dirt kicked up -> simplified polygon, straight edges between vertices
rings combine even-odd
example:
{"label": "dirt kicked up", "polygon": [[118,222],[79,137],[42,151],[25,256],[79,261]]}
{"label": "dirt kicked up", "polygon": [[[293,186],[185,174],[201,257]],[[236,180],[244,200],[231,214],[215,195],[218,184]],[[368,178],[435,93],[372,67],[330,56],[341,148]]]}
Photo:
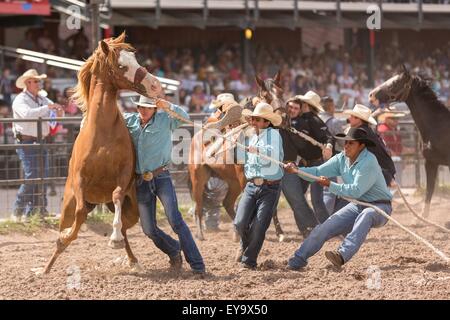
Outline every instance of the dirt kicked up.
{"label": "dirt kicked up", "polygon": [[[50,274],[37,276],[31,270],[45,265],[54,248],[57,232],[52,230],[46,230],[32,236],[20,234],[0,235],[0,299],[240,299],[450,299],[450,268],[428,249],[391,223],[380,229],[373,229],[358,254],[340,270],[333,269],[324,255],[324,250],[336,249],[341,240],[336,238],[327,243],[317,255],[310,259],[309,264],[301,273],[284,269],[288,258],[303,240],[297,231],[291,210],[280,210],[279,217],[287,236],[285,243],[277,242],[273,226],[269,228],[266,239],[258,261],[259,265],[257,271],[243,270],[233,261],[238,244],[232,241],[230,222],[221,224],[222,232],[205,234],[206,240],[202,242],[197,241],[205,261],[208,273],[202,280],[191,274],[187,262],[183,262],[183,272],[179,275],[170,272],[168,260],[141,231],[140,225],[130,231],[130,243],[142,267],[142,271],[132,271],[124,264],[125,250],[111,250],[107,245],[111,229],[109,225],[92,224],[59,258]],[[407,227],[427,239],[446,254],[450,255],[450,235],[416,222],[412,215],[396,204],[394,208],[394,217]],[[430,219],[443,225],[450,220],[450,200],[434,197]],[[161,224],[162,229],[169,230],[168,224]],[[196,227],[190,220],[191,231]],[[413,203],[419,200],[410,198]]]}

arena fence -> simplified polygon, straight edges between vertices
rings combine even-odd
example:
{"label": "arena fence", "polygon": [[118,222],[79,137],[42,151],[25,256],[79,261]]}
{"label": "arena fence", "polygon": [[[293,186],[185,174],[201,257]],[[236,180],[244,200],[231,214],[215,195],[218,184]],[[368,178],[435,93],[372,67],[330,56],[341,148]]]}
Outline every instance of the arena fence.
{"label": "arena fence", "polygon": [[[43,200],[39,203],[44,203],[44,197],[47,196],[47,208],[50,213],[59,213],[73,144],[79,131],[81,117],[66,117],[57,119],[43,118],[22,120],[6,118],[0,120],[0,220],[9,217],[13,212],[17,192],[22,184],[34,184],[37,195]],[[419,151],[421,142],[417,129],[412,121],[404,121],[399,123],[402,137],[403,145],[413,152],[403,154],[401,162],[403,168],[400,180],[402,187],[415,188],[419,186],[424,187],[426,179],[425,171],[423,165],[424,161]],[[38,149],[39,177],[32,179],[24,179],[20,161],[16,151],[17,146],[12,130],[13,122],[36,122],[38,126],[38,139],[43,142],[26,145],[20,147]],[[188,177],[186,164],[172,165],[170,169],[179,198],[179,202],[185,204],[191,203],[190,197],[187,186]],[[56,135],[42,141],[42,125],[48,125],[48,120],[56,120],[63,126]],[[450,184],[450,176],[446,167],[440,167],[438,182],[441,186]],[[207,114],[192,114],[190,118],[200,120],[205,118]],[[45,175],[44,154],[48,153],[48,171]],[[186,125],[182,127],[189,129],[192,137],[194,131],[192,126]],[[182,140],[174,140],[174,147]]]}

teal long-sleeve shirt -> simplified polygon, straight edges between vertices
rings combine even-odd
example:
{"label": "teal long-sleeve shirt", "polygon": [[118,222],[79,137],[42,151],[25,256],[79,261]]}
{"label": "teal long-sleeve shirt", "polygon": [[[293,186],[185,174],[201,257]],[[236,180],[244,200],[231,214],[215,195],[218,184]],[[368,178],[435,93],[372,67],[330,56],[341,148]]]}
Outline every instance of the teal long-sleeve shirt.
{"label": "teal long-sleeve shirt", "polygon": [[[354,163],[350,165],[350,160],[345,156],[344,152],[339,153],[320,166],[305,168],[298,168],[307,173],[317,176],[333,177],[338,176],[342,177],[343,183],[339,184],[331,181],[329,191],[339,196],[347,197],[367,202],[371,202],[379,200],[391,200],[392,196],[387,186],[380,167],[375,156],[365,148],[360,153]],[[314,180],[301,176],[304,180],[312,181]]]}
{"label": "teal long-sleeve shirt", "polygon": [[[266,159],[261,158],[256,154],[246,152],[244,169],[245,175],[247,179],[260,178],[271,180],[280,180],[283,176],[283,169],[278,165]],[[251,146],[257,147],[259,153],[272,157],[279,161],[282,161],[284,156],[282,140],[278,130],[270,127],[269,128],[262,130],[259,135],[255,134],[248,140],[248,145]]]}
{"label": "teal long-sleeve shirt", "polygon": [[[128,129],[132,138],[136,153],[136,173],[140,174],[157,169],[170,163],[172,150],[172,131],[179,127],[182,123],[181,121],[173,118],[163,111],[157,111],[149,122],[143,127],[141,127],[139,113],[124,113],[124,118]],[[180,115],[185,119],[189,119],[189,115],[180,107],[172,104],[170,109]]]}

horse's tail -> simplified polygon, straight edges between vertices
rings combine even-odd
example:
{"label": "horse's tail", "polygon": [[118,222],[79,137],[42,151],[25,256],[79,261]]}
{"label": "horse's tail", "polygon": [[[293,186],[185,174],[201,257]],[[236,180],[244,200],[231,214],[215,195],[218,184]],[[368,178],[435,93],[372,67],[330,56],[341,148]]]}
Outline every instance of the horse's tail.
{"label": "horse's tail", "polygon": [[193,198],[193,194],[192,181],[190,176],[190,172],[188,170],[187,179],[187,184],[191,198],[192,200]]}

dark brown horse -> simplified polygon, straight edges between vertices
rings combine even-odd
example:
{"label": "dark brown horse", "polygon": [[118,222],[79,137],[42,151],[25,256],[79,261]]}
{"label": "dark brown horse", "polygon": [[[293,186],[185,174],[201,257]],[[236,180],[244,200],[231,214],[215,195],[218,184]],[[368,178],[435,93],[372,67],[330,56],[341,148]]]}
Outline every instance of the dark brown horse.
{"label": "dark brown horse", "polygon": [[82,128],[74,144],[65,189],[59,228],[60,232],[55,251],[43,272],[49,272],[56,259],[72,241],[76,239],[81,226],[86,220],[88,213],[98,204],[106,203],[109,209],[115,213],[110,244],[113,248],[125,248],[131,266],[138,263],[132,252],[127,239],[126,230],[136,224],[139,218],[134,182],[135,158],[133,143],[117,105],[118,92],[123,89],[135,91],[143,95],[155,97],[161,94],[162,89],[159,81],[136,62],[133,48],[124,41],[126,34],[122,33],[119,37],[100,41],[99,46],[78,72],[78,82],[75,92],[76,99],[85,116]]}
{"label": "dark brown horse", "polygon": [[444,104],[438,100],[437,96],[429,86],[427,81],[418,76],[414,76],[409,73],[407,69],[403,65],[403,71],[399,74],[394,76],[370,92],[369,97],[371,103],[377,106],[381,103],[387,103],[399,101],[405,102],[409,107],[411,114],[420,133],[423,141],[423,148],[422,152],[425,159],[425,167],[427,179],[425,204],[422,213],[426,218],[429,214],[430,204],[436,181],[437,173],[439,165],[450,166],[450,110],[446,108]]}

